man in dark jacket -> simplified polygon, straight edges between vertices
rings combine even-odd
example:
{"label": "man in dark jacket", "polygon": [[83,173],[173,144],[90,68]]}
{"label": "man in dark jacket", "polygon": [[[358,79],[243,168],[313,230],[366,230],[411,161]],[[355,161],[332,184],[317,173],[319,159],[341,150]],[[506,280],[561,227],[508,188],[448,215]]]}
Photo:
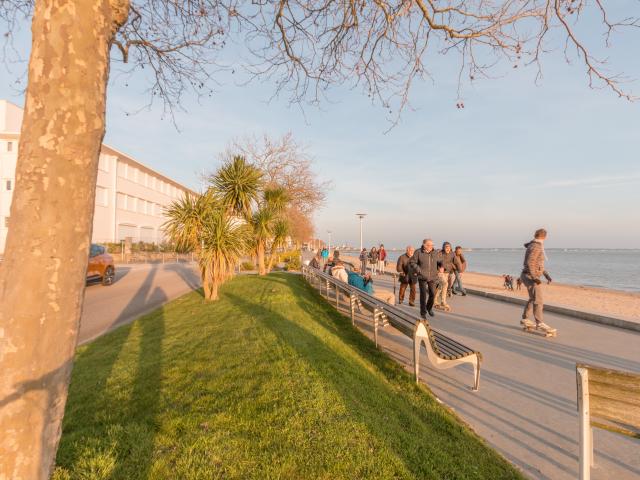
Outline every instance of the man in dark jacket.
{"label": "man in dark jacket", "polygon": [[447,296],[451,297],[454,278],[454,263],[455,255],[449,242],[444,242],[442,248],[442,249],[439,253],[439,259],[442,263],[446,274],[448,275]]}
{"label": "man in dark jacket", "polygon": [[400,284],[399,293],[399,304],[403,304],[405,292],[408,285],[410,289],[409,298],[409,306],[415,306],[416,284],[417,279],[413,272],[410,262],[414,253],[414,248],[410,246],[407,246],[406,253],[402,255],[398,258],[396,270],[399,274],[399,280]]}
{"label": "man in dark jacket", "polygon": [[532,312],[536,322],[535,327],[546,332],[555,332],[555,330],[543,322],[543,304],[542,283],[539,277],[544,276],[548,283],[551,283],[551,277],[545,269],[544,263],[545,259],[544,244],[547,234],[546,230],[540,229],[535,232],[534,239],[525,245],[526,249],[521,279],[528,292],[529,299],[524,309],[521,324],[525,327],[532,322],[528,318]]}
{"label": "man in dark jacket", "polygon": [[436,283],[438,279],[437,270],[438,254],[433,247],[433,241],[430,239],[424,239],[421,248],[415,251],[410,264],[415,270],[418,276],[418,282],[420,293],[420,314],[423,319],[426,319],[426,313],[434,317],[433,308],[435,297]]}

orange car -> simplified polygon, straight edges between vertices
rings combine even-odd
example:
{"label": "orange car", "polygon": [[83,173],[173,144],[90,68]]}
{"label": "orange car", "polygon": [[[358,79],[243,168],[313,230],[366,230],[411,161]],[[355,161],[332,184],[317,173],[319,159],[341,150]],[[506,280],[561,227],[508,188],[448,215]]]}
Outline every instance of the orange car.
{"label": "orange car", "polygon": [[100,245],[91,244],[87,272],[87,283],[99,280],[101,281],[103,285],[108,286],[114,282],[115,274],[114,262],[112,256],[106,252],[106,248]]}

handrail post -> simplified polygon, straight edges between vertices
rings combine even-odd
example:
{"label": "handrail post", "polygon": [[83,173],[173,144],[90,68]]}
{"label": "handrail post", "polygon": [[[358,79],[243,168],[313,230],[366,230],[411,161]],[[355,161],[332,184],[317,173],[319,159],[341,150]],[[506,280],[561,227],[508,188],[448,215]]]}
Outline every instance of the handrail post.
{"label": "handrail post", "polygon": [[335,287],[336,301],[336,309],[339,310],[339,287],[337,283],[335,283]]}
{"label": "handrail post", "polygon": [[350,305],[351,315],[352,325],[355,325],[355,306],[356,298],[354,293],[351,293],[350,296]]}
{"label": "handrail post", "polygon": [[379,310],[378,307],[374,307],[373,314],[373,321],[374,339],[376,347],[378,347],[378,314]]}

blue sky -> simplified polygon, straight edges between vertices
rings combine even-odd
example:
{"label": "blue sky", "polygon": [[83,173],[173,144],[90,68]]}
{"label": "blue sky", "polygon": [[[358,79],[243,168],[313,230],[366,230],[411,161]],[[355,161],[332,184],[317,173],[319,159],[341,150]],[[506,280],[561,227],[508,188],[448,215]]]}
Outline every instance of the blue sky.
{"label": "blue sky", "polygon": [[[359,230],[355,212],[366,212],[365,244],[384,242],[388,247],[416,244],[425,236],[471,247],[518,247],[540,225],[550,230],[550,247],[589,247],[640,248],[640,103],[623,101],[607,90],[589,90],[583,64],[567,65],[560,51],[546,55],[543,80],[536,86],[534,68],[511,70],[505,77],[475,83],[464,88],[465,109],[457,109],[457,78],[453,62],[435,59],[432,64],[433,81],[415,84],[411,97],[413,109],[405,111],[399,124],[386,134],[389,123],[382,108],[372,105],[360,91],[337,87],[320,107],[290,107],[286,98],[270,99],[274,86],[267,81],[240,87],[235,76],[223,75],[213,96],[199,101],[187,96],[183,105],[186,112],[177,114],[178,131],[162,113],[160,106],[131,116],[126,113],[146,104],[142,81],[134,80],[126,87],[120,82],[112,82],[108,95],[107,143],[191,187],[199,188],[198,172],[217,168],[217,155],[232,137],[250,134],[278,136],[291,130],[298,141],[307,144],[319,176],[332,182],[325,208],[315,215],[317,235],[325,238],[331,229],[333,242],[358,244]],[[612,63],[637,81],[629,86],[640,95],[640,58],[637,54],[640,34],[617,37]],[[10,85],[27,67],[18,63],[0,71],[0,97],[22,104],[22,94]],[[23,31],[16,44],[23,55],[28,56],[28,31]]]}

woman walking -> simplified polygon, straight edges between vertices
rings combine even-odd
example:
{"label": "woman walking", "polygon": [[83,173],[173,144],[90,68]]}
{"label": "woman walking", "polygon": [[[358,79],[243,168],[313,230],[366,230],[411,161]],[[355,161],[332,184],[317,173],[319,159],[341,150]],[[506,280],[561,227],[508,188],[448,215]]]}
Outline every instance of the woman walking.
{"label": "woman walking", "polygon": [[385,272],[387,254],[383,244],[381,244],[378,252],[379,258],[378,266],[378,270],[381,274]]}
{"label": "woman walking", "polygon": [[369,253],[369,262],[371,266],[372,275],[376,275],[377,273],[377,269],[379,257],[379,254],[375,246],[373,247],[372,247]]}
{"label": "woman walking", "polygon": [[452,293],[457,295],[459,292],[463,297],[467,295],[462,283],[461,278],[467,267],[467,263],[461,246],[456,246],[454,253],[455,253],[454,260],[454,270],[453,270],[455,278]]}

